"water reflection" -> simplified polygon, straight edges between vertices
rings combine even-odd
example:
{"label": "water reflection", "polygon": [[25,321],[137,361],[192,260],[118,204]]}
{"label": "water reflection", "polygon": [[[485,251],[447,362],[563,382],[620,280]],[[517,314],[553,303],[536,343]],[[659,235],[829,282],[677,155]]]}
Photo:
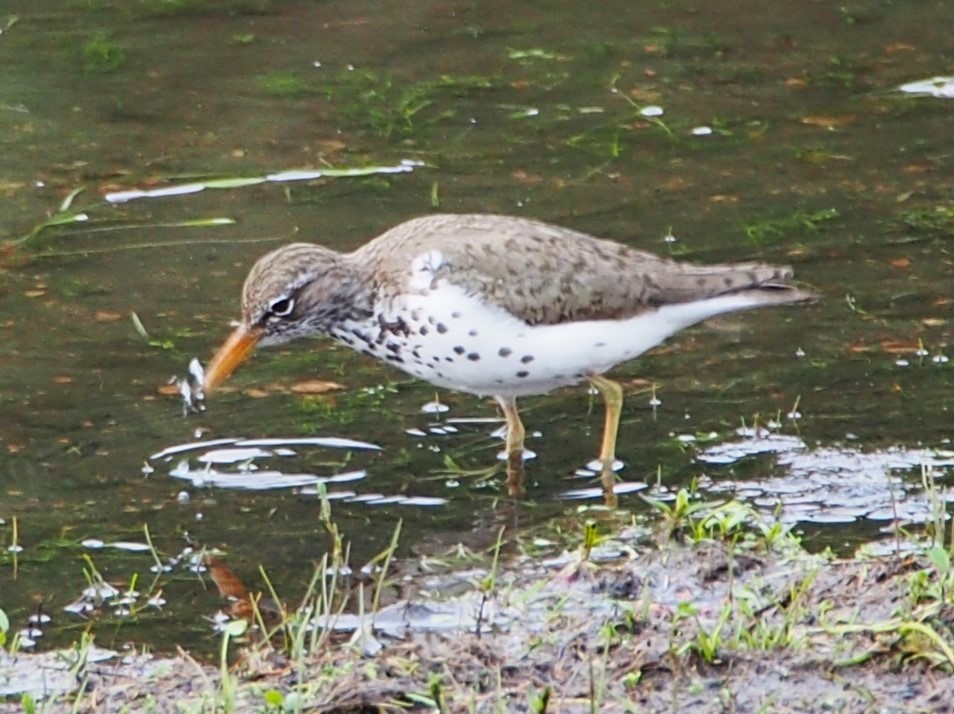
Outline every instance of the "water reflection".
{"label": "water reflection", "polygon": [[[890,523],[892,528],[902,525],[923,523],[935,517],[939,503],[954,501],[954,492],[937,490],[935,481],[942,483],[954,469],[954,451],[896,447],[880,450],[846,445],[810,447],[798,436],[773,433],[765,429],[739,429],[740,439],[707,447],[695,457],[700,463],[713,467],[699,485],[712,493],[731,493],[774,514],[784,523],[850,523],[865,519]],[[744,480],[725,475],[726,468],[759,457],[769,457],[772,462],[772,476]]]}

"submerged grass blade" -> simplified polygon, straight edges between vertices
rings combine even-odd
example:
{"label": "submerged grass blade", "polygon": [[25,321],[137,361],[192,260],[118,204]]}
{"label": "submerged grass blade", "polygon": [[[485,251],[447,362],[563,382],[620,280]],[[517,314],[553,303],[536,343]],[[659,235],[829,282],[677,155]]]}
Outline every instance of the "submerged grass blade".
{"label": "submerged grass blade", "polygon": [[[113,205],[143,198],[153,198],[191,195],[209,189],[232,189],[258,185],[268,182],[287,182],[328,178],[349,178],[410,172],[426,164],[418,160],[403,159],[396,164],[346,168],[331,168],[288,170],[255,177],[229,177],[162,186],[150,189],[129,189],[107,193],[104,197],[107,203]],[[23,236],[6,243],[5,247],[16,248],[29,242],[50,228],[89,221],[91,216],[84,212],[73,212],[69,210],[77,197],[86,187],[78,187],[70,192],[61,202],[56,213]],[[208,227],[235,223],[234,219],[219,217],[176,222],[151,224],[128,224],[101,226],[82,231],[86,233],[125,230],[132,228],[149,228]],[[55,255],[81,254],[88,252],[109,252],[106,250],[68,252]],[[108,250],[120,250],[138,246],[122,246]]]}
{"label": "submerged grass blade", "polygon": [[69,193],[60,204],[59,212],[64,213],[69,210],[74,200],[79,194],[85,190],[85,187],[78,187]]}
{"label": "submerged grass blade", "polygon": [[258,185],[268,182],[288,182],[310,180],[321,178],[348,178],[411,172],[416,168],[424,166],[424,162],[408,159],[404,159],[393,165],[376,165],[363,167],[304,169],[288,170],[255,177],[229,177],[169,185],[151,189],[129,189],[105,194],[105,200],[111,204],[123,203],[142,198],[157,198],[198,193],[208,189],[232,189]]}

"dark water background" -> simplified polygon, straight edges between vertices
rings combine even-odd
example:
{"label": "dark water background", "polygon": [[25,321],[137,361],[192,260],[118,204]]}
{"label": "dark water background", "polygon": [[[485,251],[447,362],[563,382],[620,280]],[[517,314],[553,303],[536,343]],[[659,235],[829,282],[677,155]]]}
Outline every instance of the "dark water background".
{"label": "dark water background", "polygon": [[[435,390],[340,348],[312,342],[257,356],[204,414],[183,418],[178,399],[159,390],[195,356],[208,358],[238,315],[240,282],[256,256],[284,240],[314,240],[348,250],[405,218],[433,211],[503,213],[534,217],[697,261],[759,260],[788,263],[824,296],[817,306],[740,315],[684,334],[619,373],[628,384],[619,451],[628,480],[729,489],[772,511],[781,499],[812,547],[849,547],[883,535],[893,512],[913,524],[927,517],[920,463],[936,463],[939,484],[948,477],[951,386],[951,239],[954,234],[954,100],[901,94],[898,85],[952,71],[954,9],[946,2],[765,3],[399,3],[286,1],[7,2],[0,11],[0,241],[18,241],[51,218],[68,220],[3,249],[0,275],[0,604],[18,626],[40,603],[55,619],[46,642],[70,642],[87,625],[61,608],[78,597],[92,564],[117,587],[148,574],[151,556],[117,549],[91,550],[83,540],[143,542],[145,526],[163,557],[201,546],[222,548],[236,572],[252,580],[261,564],[291,601],[328,545],[314,497],[283,490],[251,491],[199,487],[169,476],[179,460],[149,462],[149,455],[195,438],[334,436],[375,442],[381,452],[308,449],[267,461],[293,473],[368,472],[353,492],[445,498],[446,505],[429,507],[334,501],[334,514],[359,563],[385,547],[401,518],[403,553],[440,552],[444,544],[493,544],[500,525],[538,525],[580,507],[559,495],[589,482],[572,475],[596,455],[603,416],[584,388],[524,401],[524,416],[537,459],[529,464],[527,502],[502,516],[497,489],[465,475],[448,476],[446,457],[468,472],[492,466],[501,444],[487,423],[459,423],[457,434],[432,434],[435,416],[421,411]],[[213,637],[205,617],[221,604],[213,586],[179,566],[161,584],[169,604],[129,620],[104,613],[94,631],[104,646],[126,641],[207,646]],[[396,166],[404,159],[423,163],[409,172],[292,182],[282,181],[110,204],[107,193],[306,168]],[[496,417],[493,403],[445,392],[443,418]],[[735,431],[778,418],[781,441],[763,449]],[[333,380],[345,389],[326,395],[301,395],[286,388],[307,379]],[[221,226],[183,226],[210,217],[235,221]],[[666,113],[650,119],[639,111],[655,104]],[[622,507],[646,511],[632,495]],[[150,335],[136,332],[133,311]]]}

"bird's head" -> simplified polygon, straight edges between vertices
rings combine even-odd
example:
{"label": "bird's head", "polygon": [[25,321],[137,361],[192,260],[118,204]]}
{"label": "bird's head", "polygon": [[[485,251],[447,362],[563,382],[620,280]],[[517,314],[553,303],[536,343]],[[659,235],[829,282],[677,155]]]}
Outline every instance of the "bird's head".
{"label": "bird's head", "polygon": [[343,255],[315,244],[297,243],[284,246],[260,258],[248,274],[243,289],[241,320],[214,356],[205,371],[203,389],[208,395],[249,357],[256,347],[276,345],[301,337],[325,334],[333,324],[352,310],[354,279],[346,268]]}

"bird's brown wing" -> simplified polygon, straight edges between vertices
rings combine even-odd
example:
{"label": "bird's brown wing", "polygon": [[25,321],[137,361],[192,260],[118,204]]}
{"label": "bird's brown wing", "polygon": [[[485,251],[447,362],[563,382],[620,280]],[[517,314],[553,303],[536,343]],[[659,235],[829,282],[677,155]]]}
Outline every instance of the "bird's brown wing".
{"label": "bird's brown wing", "polygon": [[790,275],[789,269],[756,264],[692,266],[558,226],[520,218],[485,214],[466,215],[446,214],[415,219],[395,227],[360,250],[386,280],[407,280],[411,258],[431,251],[441,258],[434,272],[434,280],[444,279],[483,299],[497,304],[529,324],[555,324],[567,321],[626,318],[655,307],[741,291],[766,291],[766,302],[791,302],[807,299],[808,295],[783,284]]}

